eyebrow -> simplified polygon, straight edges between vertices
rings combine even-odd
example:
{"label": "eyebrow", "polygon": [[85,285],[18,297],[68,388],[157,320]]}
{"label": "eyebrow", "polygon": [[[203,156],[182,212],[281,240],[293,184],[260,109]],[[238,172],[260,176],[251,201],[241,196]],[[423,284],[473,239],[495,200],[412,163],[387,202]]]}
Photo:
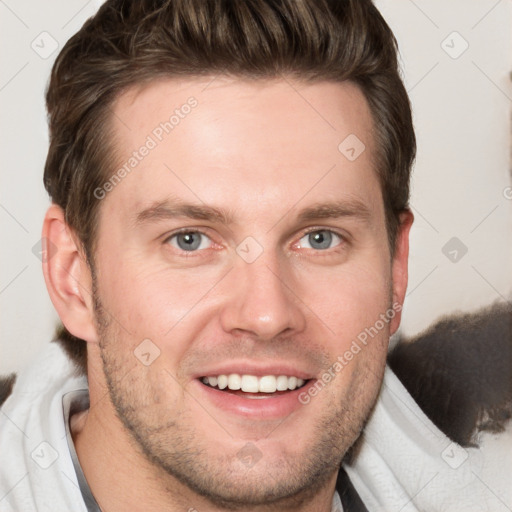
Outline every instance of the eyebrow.
{"label": "eyebrow", "polygon": [[363,202],[357,199],[348,199],[350,200],[336,201],[324,203],[320,203],[304,209],[299,213],[297,218],[300,222],[304,222],[324,219],[351,218],[368,223],[371,219],[372,215],[369,206]]}
{"label": "eyebrow", "polygon": [[211,206],[187,203],[182,202],[179,200],[165,200],[154,204],[147,208],[139,212],[136,216],[136,224],[140,224],[183,217],[200,220],[208,221],[225,224],[231,224],[233,220],[231,216],[227,212]]}
{"label": "eyebrow", "polygon": [[[208,221],[228,225],[233,224],[234,220],[232,215],[226,211],[212,206],[182,202],[181,200],[165,200],[154,204],[136,214],[136,224],[144,224],[150,222],[156,222],[180,217]],[[353,218],[367,223],[371,218],[371,210],[366,204],[359,200],[351,199],[350,200],[334,201],[316,204],[301,210],[297,216],[298,222],[308,222],[325,219]],[[290,210],[281,220],[292,212]]]}

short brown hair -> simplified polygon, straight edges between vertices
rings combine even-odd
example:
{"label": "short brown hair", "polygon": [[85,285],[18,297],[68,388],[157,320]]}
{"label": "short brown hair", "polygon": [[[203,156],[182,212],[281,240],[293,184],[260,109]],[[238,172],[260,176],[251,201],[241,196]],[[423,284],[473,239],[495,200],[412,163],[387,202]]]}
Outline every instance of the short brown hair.
{"label": "short brown hair", "polygon": [[[401,212],[408,207],[410,170],[414,159],[416,146],[409,100],[399,73],[396,41],[391,30],[370,0],[112,0],[105,3],[66,44],[54,64],[46,97],[49,118],[50,144],[44,175],[45,186],[53,201],[63,209],[67,223],[76,233],[82,245],[89,264],[93,268],[94,245],[100,201],[94,193],[114,171],[114,157],[106,127],[112,115],[112,104],[127,87],[165,77],[196,77],[221,74],[252,79],[268,79],[286,76],[306,81],[350,81],[358,85],[365,96],[372,114],[377,152],[375,160],[383,195],[390,248],[393,253]],[[66,343],[82,343],[84,353],[86,344],[68,334]]]}

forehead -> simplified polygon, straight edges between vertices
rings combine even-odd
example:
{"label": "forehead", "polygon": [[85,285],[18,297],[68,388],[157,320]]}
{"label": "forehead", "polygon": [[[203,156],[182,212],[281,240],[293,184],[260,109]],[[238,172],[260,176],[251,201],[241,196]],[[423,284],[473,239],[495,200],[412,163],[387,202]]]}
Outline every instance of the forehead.
{"label": "forehead", "polygon": [[360,200],[374,206],[380,202],[380,189],[373,165],[374,154],[373,125],[369,109],[363,94],[354,84],[323,82],[305,84],[289,79],[252,81],[222,77],[211,77],[207,79],[160,80],[142,88],[134,88],[121,95],[113,109],[112,128],[118,170],[124,168],[123,176],[108,195],[104,208],[128,208],[133,212],[171,196],[190,201],[237,210],[260,220],[263,210],[290,209],[300,202],[301,206],[343,198]]}

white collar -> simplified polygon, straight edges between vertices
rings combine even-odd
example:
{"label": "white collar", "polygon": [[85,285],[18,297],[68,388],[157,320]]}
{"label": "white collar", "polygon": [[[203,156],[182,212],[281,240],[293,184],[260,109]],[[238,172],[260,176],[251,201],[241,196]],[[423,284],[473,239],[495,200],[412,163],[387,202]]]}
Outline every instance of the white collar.
{"label": "white collar", "polygon": [[[512,504],[512,486],[504,487],[497,492],[495,488],[494,475],[503,470],[499,463],[495,472],[488,466],[494,462],[495,457],[485,458],[485,450],[474,448],[465,448],[453,442],[440,431],[422,411],[392,371],[387,366],[379,398],[363,433],[360,449],[354,463],[344,467],[365,505],[372,511],[399,510],[403,512],[417,512],[425,510],[442,510],[446,512],[459,512],[465,510],[493,511],[506,510],[503,506]],[[512,474],[512,462],[508,455],[507,467],[508,475]]]}

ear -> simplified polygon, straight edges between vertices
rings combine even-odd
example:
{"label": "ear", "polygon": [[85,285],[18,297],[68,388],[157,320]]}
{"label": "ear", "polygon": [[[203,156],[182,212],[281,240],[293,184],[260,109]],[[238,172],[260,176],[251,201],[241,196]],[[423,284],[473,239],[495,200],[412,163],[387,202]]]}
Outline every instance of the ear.
{"label": "ear", "polygon": [[58,206],[54,204],[48,209],[44,219],[42,239],[43,249],[43,271],[46,284],[52,302],[63,324],[72,335],[89,342],[97,342],[98,338],[95,326],[92,293],[92,279],[90,269],[74,234],[66,223],[63,210]]}
{"label": "ear", "polygon": [[400,304],[399,310],[391,321],[390,327],[391,331],[390,334],[394,334],[397,330],[400,324],[401,318],[401,313],[408,282],[408,267],[409,245],[409,235],[411,227],[413,223],[414,217],[411,211],[408,209],[402,212],[399,217],[400,222],[395,243],[395,251],[392,263],[392,275],[393,283],[392,287],[393,293],[393,304]]}

